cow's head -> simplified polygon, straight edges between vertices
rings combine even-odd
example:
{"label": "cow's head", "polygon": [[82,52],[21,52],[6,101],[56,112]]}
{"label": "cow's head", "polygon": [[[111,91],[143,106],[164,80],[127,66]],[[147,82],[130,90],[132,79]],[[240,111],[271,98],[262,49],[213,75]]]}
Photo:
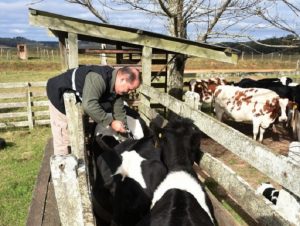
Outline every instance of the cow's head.
{"label": "cow's head", "polygon": [[278,117],[279,122],[283,122],[287,121],[288,118],[286,112],[289,101],[287,98],[279,98],[279,104],[281,112],[279,118]]}

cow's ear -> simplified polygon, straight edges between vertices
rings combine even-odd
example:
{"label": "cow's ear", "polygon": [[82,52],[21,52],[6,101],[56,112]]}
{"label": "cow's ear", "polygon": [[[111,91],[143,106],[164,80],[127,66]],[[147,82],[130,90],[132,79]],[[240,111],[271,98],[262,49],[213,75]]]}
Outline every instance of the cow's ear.
{"label": "cow's ear", "polygon": [[153,131],[154,135],[156,138],[160,138],[163,131],[163,127],[162,129],[159,124],[156,123],[151,121],[149,125],[150,129]]}

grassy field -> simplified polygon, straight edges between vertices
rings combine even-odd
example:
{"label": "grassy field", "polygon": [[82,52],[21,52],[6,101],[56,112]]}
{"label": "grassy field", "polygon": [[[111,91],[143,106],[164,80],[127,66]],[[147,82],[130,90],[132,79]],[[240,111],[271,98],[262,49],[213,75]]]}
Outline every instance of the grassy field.
{"label": "grassy field", "polygon": [[[44,126],[42,127],[35,127],[33,130],[25,129],[4,130],[0,131],[0,137],[5,139],[8,144],[6,148],[0,151],[0,170],[1,174],[0,191],[0,226],[17,226],[25,225],[32,195],[33,190],[44,152],[44,148],[48,139],[51,137],[50,126]],[[19,82],[44,81],[60,72],[60,63],[37,59],[28,61],[12,60],[0,60],[0,82]]]}
{"label": "grassy field", "polygon": [[[42,127],[37,127],[30,131],[27,129],[0,131],[0,137],[4,138],[8,142],[8,146],[4,150],[0,150],[0,170],[1,174],[0,191],[0,226],[17,226],[25,224],[35,182],[43,155],[44,148],[47,141],[50,136],[50,128],[46,126]],[[59,59],[32,59],[27,61],[0,59],[0,82],[20,82],[45,81],[49,78],[58,74],[61,72]],[[246,68],[250,69],[257,68],[267,68],[271,69],[275,65],[282,68],[295,68],[295,62],[278,62],[264,63],[260,61],[256,61],[250,60],[241,62],[237,65],[222,64],[193,58],[188,60],[187,65],[188,69],[227,69]],[[92,64],[99,63],[99,57],[80,56],[80,64]]]}
{"label": "grassy field", "polygon": [[27,130],[5,131],[0,132],[0,137],[4,138],[8,144],[6,148],[0,151],[0,170],[1,174],[0,189],[0,226],[17,226],[25,225],[28,211],[36,178],[42,159],[45,145],[50,136],[50,128],[46,126],[34,128],[32,131]]}

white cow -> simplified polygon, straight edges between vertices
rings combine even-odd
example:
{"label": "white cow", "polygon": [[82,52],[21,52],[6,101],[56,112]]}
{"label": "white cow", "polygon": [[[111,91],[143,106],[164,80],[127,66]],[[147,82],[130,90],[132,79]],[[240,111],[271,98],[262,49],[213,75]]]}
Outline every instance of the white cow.
{"label": "white cow", "polygon": [[262,142],[265,129],[271,125],[279,115],[279,121],[287,121],[286,108],[288,103],[288,99],[284,99],[280,98],[276,93],[272,91],[267,89],[255,88],[243,88],[232,86],[222,85],[218,86],[214,93],[215,103],[215,109],[216,115],[218,120],[222,120],[224,114],[236,121],[241,122],[252,122],[253,126],[253,139],[256,140],[259,131],[259,141]]}

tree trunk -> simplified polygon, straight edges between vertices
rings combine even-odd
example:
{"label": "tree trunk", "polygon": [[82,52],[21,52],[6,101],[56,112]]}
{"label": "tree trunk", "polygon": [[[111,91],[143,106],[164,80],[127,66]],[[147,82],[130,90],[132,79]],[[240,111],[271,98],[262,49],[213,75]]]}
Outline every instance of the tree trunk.
{"label": "tree trunk", "polygon": [[168,89],[168,93],[172,96],[180,100],[182,99],[183,91],[183,77],[185,64],[186,58],[184,55],[180,54],[179,54],[175,56],[174,55],[170,55],[170,57],[175,57],[171,64],[169,65],[168,70],[168,85],[167,83]]}
{"label": "tree trunk", "polygon": [[[187,59],[185,55],[180,54],[175,56],[171,54],[170,59],[174,58],[171,64],[169,64],[168,71],[168,93],[172,96],[178,99],[182,100],[183,90],[183,77],[186,59]],[[174,17],[169,19],[169,31],[170,35],[175,37],[186,38],[186,23],[183,17],[183,0],[170,0],[169,2],[170,10]]]}

